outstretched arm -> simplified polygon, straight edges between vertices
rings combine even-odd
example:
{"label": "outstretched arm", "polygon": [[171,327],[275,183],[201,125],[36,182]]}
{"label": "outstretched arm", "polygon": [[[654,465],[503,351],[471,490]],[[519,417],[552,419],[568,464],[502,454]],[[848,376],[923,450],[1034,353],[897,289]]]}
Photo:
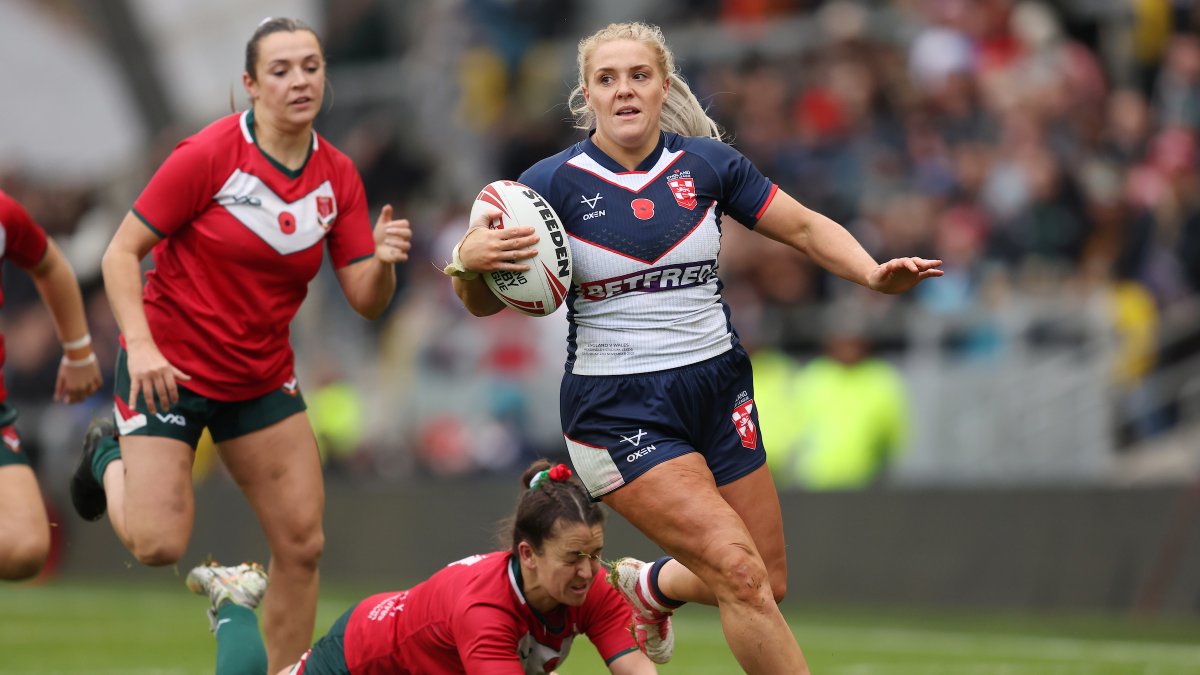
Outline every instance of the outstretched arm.
{"label": "outstretched arm", "polygon": [[81,292],[71,265],[53,240],[47,238],[47,247],[41,261],[29,271],[36,287],[54,322],[59,340],[64,345],[64,357],[59,367],[54,396],[55,400],[74,403],[82,400],[98,389],[101,383],[100,369],[91,346]]}
{"label": "outstretched arm", "polygon": [[390,204],[383,207],[374,230],[376,249],[374,256],[338,269],[336,275],[345,296],[355,311],[365,318],[373,320],[381,316],[393,297],[396,286],[396,277],[394,265],[408,260],[408,253],[411,247],[412,232],[408,219],[393,219],[393,209]]}
{"label": "outstretched arm", "polygon": [[772,239],[779,241],[807,254],[819,265],[833,274],[882,293],[895,294],[908,291],[926,278],[942,276],[941,260],[931,260],[915,257],[896,258],[879,265],[853,236],[842,226],[825,216],[804,206],[783,191],[779,191],[756,226],[757,231]]}

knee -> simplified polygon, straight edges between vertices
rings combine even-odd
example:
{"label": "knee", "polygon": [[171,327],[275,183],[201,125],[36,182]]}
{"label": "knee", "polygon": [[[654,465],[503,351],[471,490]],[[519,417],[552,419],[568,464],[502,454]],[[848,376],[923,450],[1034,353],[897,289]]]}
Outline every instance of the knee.
{"label": "knee", "polygon": [[49,537],[32,537],[11,547],[0,562],[0,578],[13,581],[29,579],[37,575],[41,570],[49,556]]}
{"label": "knee", "polygon": [[291,567],[298,567],[315,571],[318,567],[324,549],[325,541],[323,530],[319,525],[299,530],[277,541],[271,550],[273,562]]}
{"label": "knee", "polygon": [[720,601],[751,605],[761,605],[773,593],[774,587],[766,566],[761,558],[752,549],[740,544],[729,544],[713,560],[714,578],[710,584]]}
{"label": "knee", "polygon": [[186,541],[175,541],[164,538],[144,538],[140,539],[134,538],[130,551],[141,564],[154,567],[172,565],[178,562],[184,555],[186,548]]}

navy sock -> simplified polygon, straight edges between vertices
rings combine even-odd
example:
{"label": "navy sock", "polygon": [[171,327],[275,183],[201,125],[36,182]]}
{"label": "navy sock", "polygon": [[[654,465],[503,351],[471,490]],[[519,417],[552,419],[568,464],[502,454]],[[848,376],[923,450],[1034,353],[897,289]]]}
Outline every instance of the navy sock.
{"label": "navy sock", "polygon": [[649,587],[653,595],[655,600],[665,607],[673,610],[687,603],[686,602],[669,598],[663,592],[659,586],[659,575],[663,566],[669,561],[673,559],[671,556],[664,556],[652,563],[650,569],[648,576]]}

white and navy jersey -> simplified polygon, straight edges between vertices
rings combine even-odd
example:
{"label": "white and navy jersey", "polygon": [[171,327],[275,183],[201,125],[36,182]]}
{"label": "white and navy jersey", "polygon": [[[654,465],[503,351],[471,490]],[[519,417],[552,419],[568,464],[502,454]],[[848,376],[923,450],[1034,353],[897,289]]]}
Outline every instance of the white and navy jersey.
{"label": "white and navy jersey", "polygon": [[581,375],[617,375],[661,370],[692,364],[726,352],[738,343],[717,275],[723,213],[751,228],[757,223],[778,188],[731,146],[714,139],[662,133],[657,148],[633,171],[627,171],[587,139],[531,167],[518,179],[544,196],[559,215],[572,241],[573,283],[567,300],[569,321],[567,371]]}

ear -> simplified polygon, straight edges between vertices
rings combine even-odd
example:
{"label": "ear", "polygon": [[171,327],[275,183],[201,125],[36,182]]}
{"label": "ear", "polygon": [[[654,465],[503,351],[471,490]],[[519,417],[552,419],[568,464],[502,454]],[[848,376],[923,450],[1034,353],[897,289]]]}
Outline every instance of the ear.
{"label": "ear", "polygon": [[670,82],[671,82],[670,78],[664,78],[664,96],[669,90]]}
{"label": "ear", "polygon": [[590,107],[590,93],[588,87],[581,87],[581,91],[584,98],[586,104]]}
{"label": "ear", "polygon": [[252,79],[249,73],[243,72],[242,81],[244,89],[250,97],[252,101],[257,98],[257,92],[258,86],[257,82]]}
{"label": "ear", "polygon": [[528,542],[522,541],[518,544],[517,551],[522,567],[529,569],[536,569],[536,553],[532,547]]}

